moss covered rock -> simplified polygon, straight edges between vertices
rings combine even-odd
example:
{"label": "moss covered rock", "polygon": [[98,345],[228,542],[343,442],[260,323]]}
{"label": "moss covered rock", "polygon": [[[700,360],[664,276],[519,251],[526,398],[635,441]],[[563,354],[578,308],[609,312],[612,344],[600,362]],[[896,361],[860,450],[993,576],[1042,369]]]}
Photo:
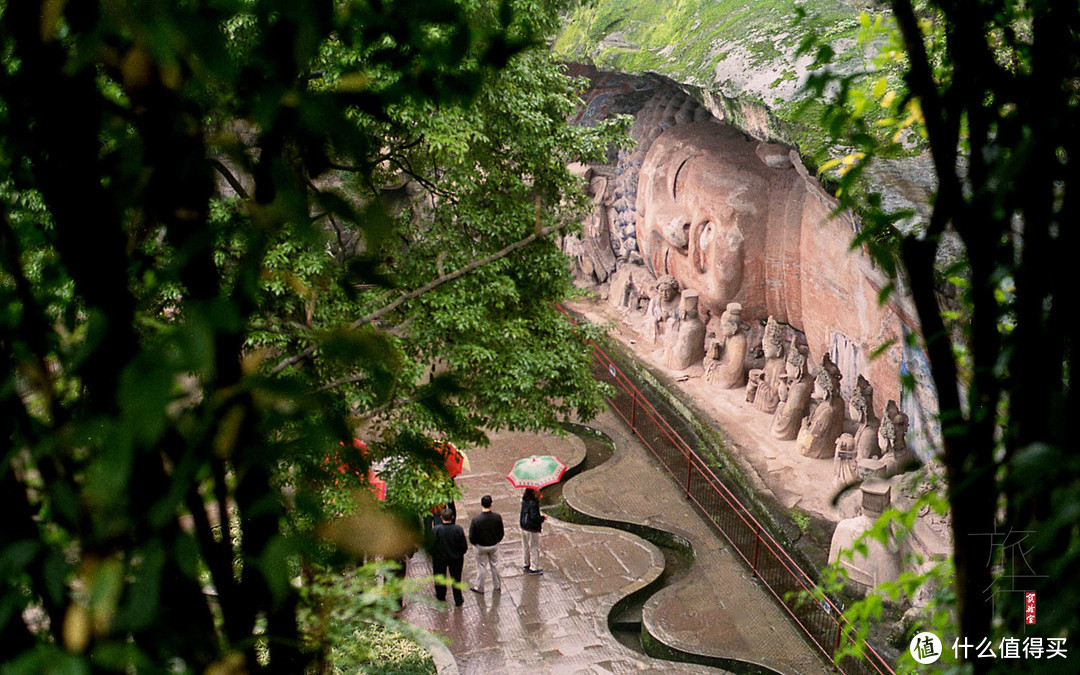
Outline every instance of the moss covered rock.
{"label": "moss covered rock", "polygon": [[821,101],[813,100],[802,90],[813,60],[812,54],[799,54],[799,46],[807,36],[816,36],[836,52],[835,67],[844,71],[869,66],[856,38],[860,12],[869,10],[869,4],[834,0],[752,0],[651,0],[592,0],[569,10],[553,47],[562,59],[616,72],[657,74],[675,81],[718,117],[759,139],[795,146],[812,165],[830,155],[829,145],[820,129]]}

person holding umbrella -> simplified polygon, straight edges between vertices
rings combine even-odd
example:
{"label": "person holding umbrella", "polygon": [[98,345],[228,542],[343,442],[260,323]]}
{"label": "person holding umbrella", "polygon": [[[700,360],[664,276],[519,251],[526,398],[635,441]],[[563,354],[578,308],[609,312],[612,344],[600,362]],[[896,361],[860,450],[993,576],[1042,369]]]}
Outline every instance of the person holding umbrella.
{"label": "person holding umbrella", "polygon": [[529,574],[538,575],[543,573],[543,568],[539,567],[540,559],[540,537],[542,525],[547,516],[540,513],[539,498],[535,490],[526,487],[521,502],[520,525],[522,532],[522,543],[524,559],[523,569]]}
{"label": "person holding umbrella", "polygon": [[543,569],[539,567],[540,559],[540,550],[539,539],[543,523],[546,517],[540,513],[537,490],[560,481],[567,468],[565,464],[552,455],[534,455],[530,457],[519,459],[506,477],[514,487],[525,489],[521,504],[520,527],[522,531],[522,539],[524,559],[524,568],[527,573],[538,575],[543,573]]}

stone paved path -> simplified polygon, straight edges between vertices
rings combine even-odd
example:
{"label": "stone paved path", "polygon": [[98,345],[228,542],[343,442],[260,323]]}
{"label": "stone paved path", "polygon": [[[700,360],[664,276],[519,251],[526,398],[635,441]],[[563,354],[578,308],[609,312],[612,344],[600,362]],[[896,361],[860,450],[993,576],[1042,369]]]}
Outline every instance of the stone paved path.
{"label": "stone paved path", "polygon": [[571,481],[564,487],[563,497],[572,508],[599,519],[626,522],[677,534],[690,542],[697,556],[693,566],[678,582],[654,594],[645,604],[642,618],[651,635],[664,644],[684,652],[758,664],[781,673],[832,673],[832,667],[826,664],[787,615],[715,529],[683,495],[682,490],[624,424],[610,412],[590,424],[613,440],[617,451],[608,462]]}
{"label": "stone paved path", "polygon": [[[478,594],[466,590],[464,607],[439,610],[415,602],[406,608],[401,617],[447,638],[452,659],[442,658],[441,671],[483,674],[543,673],[592,674],[617,673],[724,673],[721,669],[649,658],[620,644],[607,628],[607,615],[618,600],[656,579],[663,571],[663,555],[654,545],[634,535],[616,529],[578,525],[547,519],[542,537],[544,575],[532,576],[524,574],[517,519],[521,493],[504,479],[516,458],[551,451],[572,466],[583,460],[585,449],[580,439],[505,432],[492,435],[490,446],[469,452],[471,470],[457,479],[466,496],[457,504],[459,522],[467,531],[470,517],[479,512],[479,497],[491,493],[495,511],[503,514],[507,535],[499,549],[502,592]],[[831,672],[739,562],[684,498],[676,485],[612,413],[605,413],[594,425],[614,440],[616,449],[611,461],[566,481],[562,495],[574,509],[598,518],[645,525],[679,534],[693,543],[698,561],[679,582],[651,597],[644,607],[643,618],[651,633],[668,645],[687,652],[754,662],[780,672],[813,674]],[[424,576],[431,572],[426,554],[419,553],[410,561],[409,576]],[[471,582],[476,572],[472,551],[466,556],[465,579]]]}

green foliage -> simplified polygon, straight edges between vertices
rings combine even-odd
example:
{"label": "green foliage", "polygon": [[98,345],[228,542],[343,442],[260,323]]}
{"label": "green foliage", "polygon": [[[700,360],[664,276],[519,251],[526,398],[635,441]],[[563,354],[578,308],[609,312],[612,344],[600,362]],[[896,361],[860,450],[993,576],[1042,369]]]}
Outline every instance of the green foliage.
{"label": "green foliage", "polygon": [[359,658],[346,659],[336,656],[334,660],[335,672],[344,675],[359,673],[367,675],[434,675],[437,670],[430,654],[415,641],[390,631],[377,624],[370,624],[362,630],[357,632],[355,644],[351,646]]}
{"label": "green foliage", "polygon": [[301,616],[307,638],[313,642],[312,647],[320,650],[321,672],[348,673],[434,673],[435,669],[430,654],[419,644],[434,638],[424,635],[422,629],[394,617],[403,598],[409,602],[431,602],[428,579],[404,579],[397,563],[366,563],[350,572],[316,574],[304,588],[305,604]]}
{"label": "green foliage", "polygon": [[791,519],[799,529],[800,533],[805,533],[809,527],[811,522],[809,516],[804,512],[792,509],[788,512]]}
{"label": "green foliage", "polygon": [[[538,2],[397,1],[392,3],[263,1],[72,3],[43,0],[0,4],[0,330],[0,356],[7,366],[0,390],[0,504],[8,523],[0,534],[0,658],[14,672],[211,672],[235,669],[299,672],[322,650],[320,627],[306,648],[297,612],[311,601],[310,573],[370,553],[366,536],[379,527],[398,527],[395,508],[410,519],[455,495],[431,454],[432,438],[482,443],[484,427],[544,427],[575,410],[589,415],[602,401],[579,336],[551,307],[569,289],[567,265],[547,235],[576,221],[584,196],[565,163],[601,153],[620,131],[618,123],[591,130],[569,130],[564,119],[575,104],[575,86],[551,59],[534,51],[556,18],[552,6]],[[378,508],[363,489],[369,464],[389,461],[390,505]],[[391,584],[348,617],[389,623],[385,599],[402,589]],[[393,202],[394,186],[407,182],[414,198]],[[348,445],[356,432],[369,441],[365,455]]]}

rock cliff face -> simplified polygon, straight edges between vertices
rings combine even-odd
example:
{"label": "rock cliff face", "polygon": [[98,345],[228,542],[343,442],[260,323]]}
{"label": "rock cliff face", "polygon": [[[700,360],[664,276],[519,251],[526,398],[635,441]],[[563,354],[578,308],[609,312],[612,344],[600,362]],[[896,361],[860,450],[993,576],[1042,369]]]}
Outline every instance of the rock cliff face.
{"label": "rock cliff face", "polygon": [[[806,170],[798,153],[781,144],[761,141],[725,123],[682,87],[660,77],[606,73],[584,66],[571,66],[571,72],[592,81],[577,123],[589,125],[611,114],[632,114],[634,146],[606,165],[586,168],[596,206],[581,238],[569,238],[565,248],[578,258],[580,274],[602,287],[613,303],[631,310],[644,310],[658,277],[672,275],[681,289],[699,293],[699,314],[713,340],[719,334],[718,319],[730,303],[739,303],[749,332],[751,352],[758,350],[765,320],[772,317],[786,328],[785,339],[806,347],[810,364],[818,364],[826,354],[842,373],[841,391],[847,401],[860,374],[874,386],[879,417],[892,399],[909,418],[909,444],[922,459],[929,459],[937,430],[932,420],[936,406],[923,352],[907,347],[906,335],[920,331],[910,299],[896,292],[884,306],[877,301],[888,280],[862,251],[848,246],[859,225],[851,214],[835,214],[836,202]],[[902,378],[914,375],[915,392],[903,391]]]}

